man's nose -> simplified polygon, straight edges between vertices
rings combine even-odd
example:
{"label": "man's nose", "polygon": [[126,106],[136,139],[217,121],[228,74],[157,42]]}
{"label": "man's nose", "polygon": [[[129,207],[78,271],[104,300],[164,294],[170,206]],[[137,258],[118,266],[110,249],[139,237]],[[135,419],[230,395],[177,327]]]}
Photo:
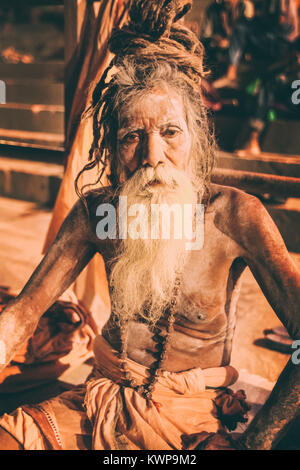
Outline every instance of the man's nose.
{"label": "man's nose", "polygon": [[153,134],[149,135],[148,134],[145,144],[144,153],[142,162],[142,166],[147,164],[154,168],[160,163],[163,163],[165,160],[165,158],[163,150],[163,146],[159,135]]}

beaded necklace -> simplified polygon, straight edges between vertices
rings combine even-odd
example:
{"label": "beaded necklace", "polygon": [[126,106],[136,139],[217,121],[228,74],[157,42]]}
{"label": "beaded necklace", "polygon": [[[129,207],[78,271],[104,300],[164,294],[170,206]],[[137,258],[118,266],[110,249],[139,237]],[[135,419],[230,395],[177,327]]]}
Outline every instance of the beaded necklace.
{"label": "beaded necklace", "polygon": [[131,372],[128,370],[126,361],[128,357],[127,355],[128,341],[128,322],[122,322],[120,326],[121,346],[119,356],[121,360],[121,366],[126,382],[125,386],[131,387],[145,398],[149,404],[152,398],[153,390],[157,381],[163,370],[163,363],[167,356],[168,350],[170,345],[169,340],[170,336],[174,329],[175,313],[175,309],[177,302],[179,292],[179,288],[181,283],[178,276],[175,281],[175,285],[173,291],[173,296],[170,302],[170,308],[169,306],[166,312],[167,316],[166,335],[161,335],[162,329],[156,325],[153,330],[154,335],[152,338],[156,343],[156,347],[157,351],[154,355],[156,359],[151,366],[149,370],[149,377],[147,383],[141,385],[137,385],[136,381],[132,376]]}

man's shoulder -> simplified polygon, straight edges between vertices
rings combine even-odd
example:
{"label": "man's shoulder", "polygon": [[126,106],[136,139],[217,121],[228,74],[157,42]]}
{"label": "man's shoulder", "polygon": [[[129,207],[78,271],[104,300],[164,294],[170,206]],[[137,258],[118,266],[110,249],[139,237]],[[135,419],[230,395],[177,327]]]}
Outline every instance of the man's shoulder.
{"label": "man's shoulder", "polygon": [[273,229],[273,224],[271,218],[261,201],[255,196],[249,194],[239,189],[232,187],[213,184],[211,188],[211,195],[209,207],[214,213],[214,220],[217,227],[232,238],[240,241],[246,238],[250,235],[252,236],[254,231],[256,232],[267,230],[271,224]]}
{"label": "man's shoulder", "polygon": [[209,206],[217,212],[221,211],[221,213],[237,213],[241,212],[241,216],[246,218],[248,216],[244,212],[245,207],[250,207],[256,210],[264,210],[264,207],[261,201],[255,196],[247,193],[235,187],[212,184],[211,187],[210,197],[210,201]]}
{"label": "man's shoulder", "polygon": [[89,191],[84,195],[84,199],[87,205],[88,210],[91,217],[96,214],[97,207],[101,204],[108,202],[110,202],[112,199],[113,194],[112,189],[110,186],[103,186]]}

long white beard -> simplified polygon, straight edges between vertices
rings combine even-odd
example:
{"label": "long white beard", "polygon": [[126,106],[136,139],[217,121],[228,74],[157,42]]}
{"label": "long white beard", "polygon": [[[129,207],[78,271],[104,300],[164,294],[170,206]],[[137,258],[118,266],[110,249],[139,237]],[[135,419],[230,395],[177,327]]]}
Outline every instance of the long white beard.
{"label": "long white beard", "polygon": [[[182,272],[188,258],[189,253],[186,249],[186,239],[184,235],[179,239],[175,239],[173,230],[169,239],[151,239],[151,235],[144,239],[133,239],[129,236],[125,239],[120,241],[119,249],[110,273],[110,284],[112,288],[112,307],[115,315],[121,320],[129,320],[138,315],[145,318],[151,324],[155,324],[163,315],[172,298],[176,277]],[[133,176],[124,183],[120,196],[127,196],[127,205],[128,209],[133,204],[143,204],[147,210],[147,214],[151,214],[151,204],[179,204],[183,210],[184,204],[195,204],[197,195],[190,180],[184,172],[160,165],[155,170],[151,167],[143,168],[135,172]],[[164,221],[160,219],[160,236]],[[149,226],[148,234],[152,233]],[[154,181],[154,184],[148,184]]]}

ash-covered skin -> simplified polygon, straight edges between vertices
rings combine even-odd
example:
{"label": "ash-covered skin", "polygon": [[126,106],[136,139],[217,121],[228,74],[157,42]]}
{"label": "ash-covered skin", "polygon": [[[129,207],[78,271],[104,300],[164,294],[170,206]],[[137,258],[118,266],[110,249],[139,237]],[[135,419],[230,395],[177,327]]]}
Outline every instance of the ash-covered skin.
{"label": "ash-covered skin", "polygon": [[[293,338],[300,338],[300,275],[288,252],[274,223],[258,199],[233,188],[211,185],[211,198],[205,212],[204,245],[202,249],[191,253],[184,269],[174,331],[171,341],[171,349],[163,368],[170,371],[181,371],[196,367],[206,368],[229,365],[240,276],[247,264],[250,268],[269,302]],[[95,226],[97,222],[93,208],[107,199],[109,189],[92,192],[88,197],[90,219],[80,201],[76,204],[65,221],[53,245],[20,294],[2,313],[0,319],[0,340],[6,345],[6,360],[0,370],[11,360],[22,345],[33,333],[40,317],[75,279],[97,251],[102,255],[107,266],[115,254],[116,243],[112,241],[101,241],[96,237]],[[188,167],[189,151],[189,134],[185,126],[184,112],[179,98],[157,91],[124,117],[119,135],[120,156],[129,176],[143,165],[157,166],[158,164],[169,165],[183,172]],[[271,449],[285,432],[288,424],[299,412],[300,368],[289,363],[284,370],[270,398],[244,436],[243,441],[246,447],[253,449]],[[128,357],[148,367],[153,361],[155,347],[150,330],[145,322],[132,320],[129,326]],[[104,336],[115,347],[119,347],[119,330],[110,317],[103,331]],[[125,128],[130,131],[123,135]]]}

